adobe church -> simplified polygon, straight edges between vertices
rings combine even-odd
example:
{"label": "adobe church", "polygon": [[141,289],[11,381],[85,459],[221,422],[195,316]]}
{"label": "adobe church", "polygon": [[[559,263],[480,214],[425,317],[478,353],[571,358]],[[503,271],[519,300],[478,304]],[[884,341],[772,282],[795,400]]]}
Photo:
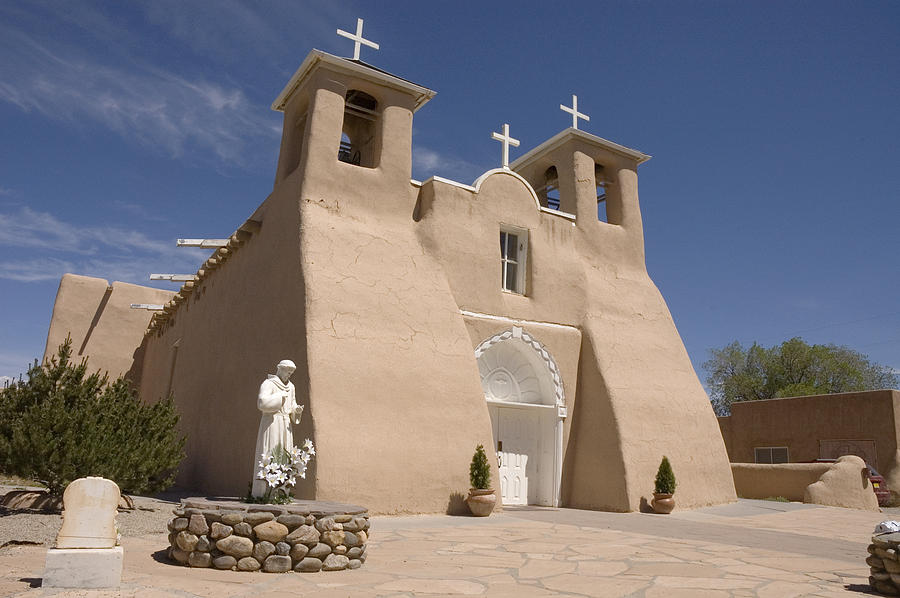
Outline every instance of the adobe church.
{"label": "adobe church", "polygon": [[[503,166],[484,173],[471,186],[436,177],[421,182],[411,179],[413,117],[436,93],[361,61],[348,59],[313,49],[271,106],[285,115],[274,190],[176,293],[68,274],[61,281],[48,337],[46,358],[70,332],[77,352],[114,376],[127,372],[146,402],[174,394],[187,444],[178,485],[216,495],[246,495],[251,479],[259,414],[255,402],[260,383],[281,359],[294,360],[297,401],[307,406],[294,439],[312,438],[318,451],[306,479],[299,481],[295,496],[363,504],[376,513],[427,513],[457,509],[468,488],[468,466],[476,445],[484,445],[492,462],[494,484],[505,505],[532,504],[618,511],[637,510],[652,497],[654,477],[663,454],[669,457],[677,476],[677,507],[688,508],[736,500],[731,472],[719,427],[663,298],[646,271],[636,168],[650,156],[577,129],[577,102],[571,109],[573,125],[508,164],[508,145],[517,145],[507,127],[493,135],[504,145]],[[160,304],[154,312],[129,308],[132,303]]]}

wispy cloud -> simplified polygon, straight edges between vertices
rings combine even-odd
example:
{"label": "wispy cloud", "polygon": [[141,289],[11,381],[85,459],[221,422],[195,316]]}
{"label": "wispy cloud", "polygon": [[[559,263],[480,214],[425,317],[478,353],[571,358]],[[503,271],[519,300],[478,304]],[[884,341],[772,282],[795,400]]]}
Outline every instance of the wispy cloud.
{"label": "wispy cloud", "polygon": [[65,272],[70,272],[128,282],[145,283],[151,270],[164,270],[168,272],[187,273],[194,272],[210,251],[175,247],[174,239],[160,239],[152,238],[139,231],[111,226],[80,226],[63,221],[51,214],[24,207],[16,212],[0,213],[0,246],[29,249],[29,256],[18,259],[10,256],[11,251],[3,251],[7,259],[0,260],[0,278],[24,282],[35,282],[59,279]]}
{"label": "wispy cloud", "polygon": [[323,1],[298,3],[294,0],[269,0],[265,2],[248,3],[242,0],[218,0],[214,3],[185,2],[181,0],[154,0],[143,7],[148,20],[166,30],[169,36],[187,45],[198,54],[215,56],[219,59],[229,59],[250,52],[259,56],[269,56],[275,59],[285,55],[285,48],[297,47],[297,39],[304,39],[307,45],[318,46],[339,40],[334,33],[336,27],[342,26],[346,29],[354,24],[355,20],[344,22],[346,9],[338,3]]}
{"label": "wispy cloud", "polygon": [[0,188],[0,196],[8,196],[12,194],[12,189],[1,187]]}
{"label": "wispy cloud", "polygon": [[35,358],[40,359],[43,355],[28,355],[17,353],[2,351],[0,354],[0,388],[3,388],[4,384],[18,378],[19,374],[24,374],[32,364]]}
{"label": "wispy cloud", "polygon": [[101,124],[126,138],[154,148],[160,148],[175,158],[195,148],[210,153],[222,162],[246,165],[247,146],[264,141],[271,144],[281,132],[278,119],[261,106],[252,106],[241,89],[203,80],[190,80],[159,68],[138,66],[126,69],[83,58],[70,58],[21,32],[0,27],[0,47],[5,65],[0,68],[0,99],[29,112],[36,111],[48,117],[77,125],[87,120]]}
{"label": "wispy cloud", "polygon": [[112,200],[109,205],[116,210],[125,213],[142,221],[146,221],[165,222],[166,218],[148,209],[143,205],[135,203],[118,200]]}
{"label": "wispy cloud", "polygon": [[414,175],[418,178],[426,179],[434,175],[440,176],[468,184],[484,172],[484,168],[466,160],[446,155],[430,149],[421,147],[413,147],[413,167]]}

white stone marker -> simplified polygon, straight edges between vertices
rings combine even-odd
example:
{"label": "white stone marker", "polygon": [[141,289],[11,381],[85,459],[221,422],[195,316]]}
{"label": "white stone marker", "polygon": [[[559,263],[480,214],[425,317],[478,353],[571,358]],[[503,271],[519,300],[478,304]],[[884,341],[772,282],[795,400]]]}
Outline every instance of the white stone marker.
{"label": "white stone marker", "polygon": [[88,477],[76,480],[68,485],[63,496],[63,524],[58,536],[56,547],[48,550],[42,587],[79,588],[100,588],[119,587],[121,580],[123,561],[123,548],[119,546],[115,519],[121,491],[113,481],[98,477]]}

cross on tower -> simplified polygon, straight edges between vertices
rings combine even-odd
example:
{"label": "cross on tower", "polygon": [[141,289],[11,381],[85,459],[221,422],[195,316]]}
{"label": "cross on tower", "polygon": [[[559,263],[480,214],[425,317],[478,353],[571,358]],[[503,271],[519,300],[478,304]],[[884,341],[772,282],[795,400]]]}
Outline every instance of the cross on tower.
{"label": "cross on tower", "polygon": [[353,60],[360,60],[360,55],[361,45],[366,45],[378,51],[380,45],[362,37],[363,23],[364,22],[362,18],[357,18],[357,27],[355,35],[340,29],[336,30],[338,35],[353,40],[355,43]]}
{"label": "cross on tower", "polygon": [[571,108],[560,104],[560,109],[564,111],[572,114],[572,119],[573,121],[572,128],[578,129],[578,119],[580,118],[585,120],[589,122],[590,120],[589,116],[583,113],[578,112],[577,96],[573,94],[572,99],[573,104]]}
{"label": "cross on tower", "polygon": [[504,169],[509,169],[509,146],[518,147],[520,143],[520,141],[509,136],[509,124],[503,124],[503,133],[492,132],[492,139],[500,141],[502,144],[502,165]]}

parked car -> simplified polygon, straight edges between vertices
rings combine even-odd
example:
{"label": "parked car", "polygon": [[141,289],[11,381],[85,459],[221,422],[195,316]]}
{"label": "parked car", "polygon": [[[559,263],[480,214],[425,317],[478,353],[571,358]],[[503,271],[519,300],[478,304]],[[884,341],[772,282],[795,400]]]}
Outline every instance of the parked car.
{"label": "parked car", "polygon": [[[887,506],[891,498],[891,492],[887,485],[885,480],[872,466],[867,463],[867,475],[870,482],[877,497],[879,506]],[[812,462],[820,463],[834,463],[836,459],[817,459]]]}

